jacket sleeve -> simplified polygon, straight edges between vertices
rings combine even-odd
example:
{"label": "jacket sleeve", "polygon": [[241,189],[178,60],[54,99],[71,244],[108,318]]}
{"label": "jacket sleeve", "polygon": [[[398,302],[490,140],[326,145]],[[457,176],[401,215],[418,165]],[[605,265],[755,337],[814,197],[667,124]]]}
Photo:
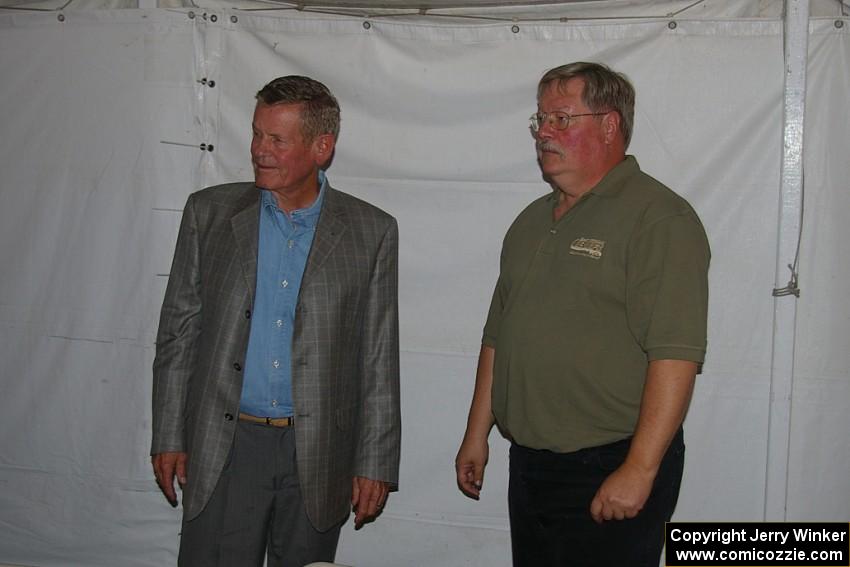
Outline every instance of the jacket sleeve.
{"label": "jacket sleeve", "polygon": [[156,353],[153,365],[152,436],[151,454],[186,451],[184,431],[187,389],[196,364],[201,320],[201,298],[199,237],[194,197],[190,196],[184,210],[171,269],[161,311],[156,343]]}
{"label": "jacket sleeve", "polygon": [[393,218],[384,234],[379,247],[370,280],[362,330],[360,368],[360,397],[361,401],[354,469],[354,475],[387,482],[397,488],[400,453],[401,425],[400,412],[399,367],[398,280],[398,226]]}

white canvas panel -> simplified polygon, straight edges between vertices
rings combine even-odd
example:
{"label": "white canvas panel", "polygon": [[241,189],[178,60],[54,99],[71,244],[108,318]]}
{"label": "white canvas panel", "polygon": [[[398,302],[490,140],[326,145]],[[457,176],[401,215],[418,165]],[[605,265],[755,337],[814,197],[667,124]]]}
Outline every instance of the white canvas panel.
{"label": "white canvas panel", "polygon": [[179,157],[160,140],[191,141],[192,129],[194,44],[191,21],[179,13],[101,12],[66,12],[62,21],[54,14],[0,14],[0,110],[2,166],[0,189],[0,264],[0,456],[0,561],[33,565],[166,565],[174,559],[180,515],[166,505],[152,479],[147,448],[150,441],[150,369],[157,312],[168,267],[152,249],[175,232],[157,223],[156,203],[181,207],[185,194],[173,200],[174,188],[192,184],[201,151],[196,148]]}

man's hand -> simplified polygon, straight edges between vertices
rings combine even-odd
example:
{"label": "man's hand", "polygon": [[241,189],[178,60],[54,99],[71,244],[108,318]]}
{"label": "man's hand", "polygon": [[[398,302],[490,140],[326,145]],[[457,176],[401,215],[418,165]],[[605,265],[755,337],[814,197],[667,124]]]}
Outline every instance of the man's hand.
{"label": "man's hand", "polygon": [[591,516],[598,523],[613,519],[620,520],[634,518],[642,509],[652,490],[655,474],[656,473],[644,470],[625,462],[609,476],[608,476],[597,491],[590,507]]}
{"label": "man's hand", "polygon": [[374,480],[363,477],[354,477],[352,483],[352,499],[351,497],[352,508],[355,514],[355,529],[360,529],[363,524],[374,520],[382,511],[389,492],[389,488],[386,482]]}
{"label": "man's hand", "polygon": [[187,476],[186,472],[188,456],[186,452],[166,452],[153,455],[151,460],[155,476],[158,484],[169,502],[173,507],[177,507],[177,497],[174,485],[175,474],[181,489],[187,483]]}
{"label": "man's hand", "polygon": [[455,460],[455,466],[458,486],[462,492],[471,498],[478,500],[483,484],[484,471],[488,461],[489,453],[489,447],[487,439],[475,440],[464,438]]}

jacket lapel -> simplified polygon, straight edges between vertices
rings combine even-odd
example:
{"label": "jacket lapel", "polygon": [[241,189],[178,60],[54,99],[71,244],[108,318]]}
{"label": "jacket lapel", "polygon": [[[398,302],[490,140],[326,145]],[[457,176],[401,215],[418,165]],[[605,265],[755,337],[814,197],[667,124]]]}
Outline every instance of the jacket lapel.
{"label": "jacket lapel", "polygon": [[345,208],[339,202],[338,195],[335,190],[328,186],[320,216],[317,225],[305,272],[302,281],[302,287],[309,281],[312,275],[318,272],[322,265],[339,242],[348,227],[348,221]]}
{"label": "jacket lapel", "polygon": [[259,232],[259,213],[260,191],[253,186],[236,205],[237,211],[231,219],[231,225],[237,248],[238,256],[241,261],[244,277],[253,304],[256,285],[257,260]]}

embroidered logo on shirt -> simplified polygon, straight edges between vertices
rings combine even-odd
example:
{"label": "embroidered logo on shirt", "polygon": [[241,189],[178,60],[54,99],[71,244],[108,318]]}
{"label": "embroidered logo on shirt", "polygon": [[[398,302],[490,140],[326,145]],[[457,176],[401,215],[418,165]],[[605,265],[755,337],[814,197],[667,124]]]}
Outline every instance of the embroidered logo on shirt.
{"label": "embroidered logo on shirt", "polygon": [[605,241],[589,238],[582,237],[574,240],[570,246],[570,254],[573,255],[583,256],[598,260],[602,257]]}

